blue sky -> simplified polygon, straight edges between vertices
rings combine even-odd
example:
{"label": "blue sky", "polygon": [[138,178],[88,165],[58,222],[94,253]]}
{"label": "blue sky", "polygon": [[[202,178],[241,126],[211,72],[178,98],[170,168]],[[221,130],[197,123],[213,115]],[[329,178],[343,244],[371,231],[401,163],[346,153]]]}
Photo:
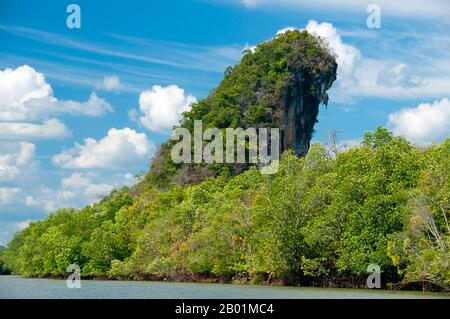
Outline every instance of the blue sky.
{"label": "blue sky", "polygon": [[[314,141],[325,141],[329,130],[337,130],[342,145],[354,145],[365,131],[384,125],[418,144],[427,144],[449,136],[450,110],[450,3],[442,0],[410,0],[407,6],[401,1],[378,1],[381,11],[381,28],[369,29],[366,23],[368,1],[344,0],[340,1],[322,0],[312,2],[288,0],[272,1],[261,0],[229,1],[46,1],[1,0],[0,8],[0,244],[5,245],[15,232],[59,207],[80,207],[105,195],[114,187],[133,184],[135,173],[147,170],[149,159],[160,143],[169,137],[171,127],[190,103],[205,97],[221,80],[225,68],[238,62],[243,50],[274,37],[278,31],[288,27],[303,29],[325,38],[338,57],[338,79],[331,90],[328,108],[321,107]],[[68,29],[66,8],[72,2],[81,7],[81,29]]]}

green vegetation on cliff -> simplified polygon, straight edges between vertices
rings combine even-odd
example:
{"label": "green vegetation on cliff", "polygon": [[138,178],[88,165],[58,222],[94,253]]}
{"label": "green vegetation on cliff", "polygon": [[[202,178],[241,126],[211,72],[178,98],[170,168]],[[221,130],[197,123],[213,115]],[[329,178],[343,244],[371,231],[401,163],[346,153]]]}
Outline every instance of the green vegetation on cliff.
{"label": "green vegetation on cliff", "polygon": [[6,262],[6,248],[0,246],[0,275],[3,275],[10,274],[10,271],[8,267],[7,269]]}
{"label": "green vegetation on cliff", "polygon": [[448,287],[450,283],[449,253],[450,235],[448,222],[450,205],[450,138],[440,145],[432,145],[424,149],[415,147],[402,138],[393,136],[384,128],[365,135],[362,145],[331,156],[321,144],[314,144],[305,158],[295,157],[291,151],[284,152],[278,173],[264,176],[255,167],[229,180],[223,177],[211,178],[197,185],[176,186],[164,192],[150,186],[132,199],[129,188],[114,192],[101,202],[77,211],[65,209],[57,211],[46,220],[35,222],[15,236],[9,245],[7,265],[19,274],[31,276],[65,275],[67,264],[79,263],[83,275],[106,275],[112,278],[150,279],[155,278],[190,278],[207,277],[228,280],[260,282],[281,279],[288,283],[308,282],[332,283],[342,278],[364,278],[368,264],[378,264],[389,281],[425,281]]}

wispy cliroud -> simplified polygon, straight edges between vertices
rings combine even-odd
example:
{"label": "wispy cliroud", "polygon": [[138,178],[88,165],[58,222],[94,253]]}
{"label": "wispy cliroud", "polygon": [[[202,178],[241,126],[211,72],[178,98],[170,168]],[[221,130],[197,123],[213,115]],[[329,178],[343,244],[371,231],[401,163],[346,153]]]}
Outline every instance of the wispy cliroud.
{"label": "wispy cliroud", "polygon": [[[21,26],[4,25],[0,25],[0,29],[30,40],[48,43],[56,46],[71,48],[77,50],[90,52],[99,55],[121,58],[131,60],[180,68],[201,70],[213,72],[222,72],[224,67],[236,62],[242,54],[244,46],[235,45],[212,47],[207,47],[187,45],[180,43],[167,42],[116,35],[108,35],[122,41],[121,45],[118,43],[112,44],[106,40],[100,43],[88,41],[80,41],[68,36]],[[126,51],[124,48],[125,42],[127,46]],[[134,47],[129,44],[135,43]]]}
{"label": "wispy cliroud", "polygon": [[97,86],[100,90],[101,89],[108,91],[120,91],[123,87],[123,85],[120,80],[118,76],[114,75],[109,75],[111,76],[104,76],[102,80]]}

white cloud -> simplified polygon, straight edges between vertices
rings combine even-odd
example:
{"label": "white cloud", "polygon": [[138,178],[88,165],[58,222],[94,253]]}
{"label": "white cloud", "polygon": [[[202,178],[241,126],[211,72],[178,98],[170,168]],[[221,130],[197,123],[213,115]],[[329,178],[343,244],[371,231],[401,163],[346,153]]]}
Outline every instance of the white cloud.
{"label": "white cloud", "polygon": [[398,85],[404,83],[405,79],[405,70],[409,67],[404,63],[400,63],[396,65],[386,68],[387,69],[381,71],[378,75],[378,82],[386,84],[392,86]]}
{"label": "white cloud", "polygon": [[27,228],[30,224],[33,221],[28,219],[29,220],[25,220],[17,223],[17,226],[18,230],[23,230]]}
{"label": "white cloud", "polygon": [[339,84],[342,88],[347,88],[355,84],[354,70],[361,59],[361,52],[356,48],[343,42],[336,28],[330,23],[324,22],[320,24],[313,20],[310,20],[305,29],[310,33],[325,39],[331,49],[336,55],[336,60],[338,64],[337,77]]}
{"label": "white cloud", "polygon": [[136,122],[140,124],[139,119],[139,111],[137,109],[133,108],[127,111],[127,114],[130,121]]}
{"label": "white cloud", "polygon": [[[343,42],[336,28],[330,23],[324,22],[319,24],[316,20],[310,20],[305,28],[309,33],[321,38],[327,43],[331,51],[336,55],[336,59],[338,66],[337,74],[338,86],[343,89],[345,89],[355,85],[356,81],[354,74],[355,70],[361,59],[361,52],[356,48]],[[288,26],[278,31],[275,35],[283,34],[288,31],[298,30],[296,27]]]}
{"label": "white cloud", "polygon": [[428,143],[433,141],[437,141],[443,138],[450,136],[450,100],[444,97],[443,99],[434,101],[432,104],[428,103],[422,103],[414,108],[405,108],[397,112],[390,114],[388,118],[388,125],[396,135],[402,135],[415,142],[422,143]]}
{"label": "white cloud", "polygon": [[36,71],[27,65],[23,65],[14,69],[7,68],[4,70],[0,70],[0,121],[35,121],[45,119],[50,116],[65,113],[77,115],[99,116],[112,111],[112,107],[108,102],[98,97],[95,93],[91,93],[88,100],[83,102],[68,100],[59,100],[53,96],[53,92],[51,86],[47,83],[43,74]]}
{"label": "white cloud", "polygon": [[58,154],[53,157],[53,163],[58,166],[75,169],[90,169],[94,168],[107,169],[119,169],[142,166],[143,163],[147,163],[148,159],[153,153],[155,149],[154,143],[148,139],[144,133],[138,133],[130,128],[118,129],[113,128],[108,131],[107,136],[97,141],[92,138],[86,138],[83,145],[76,143],[75,146]]}
{"label": "white cloud", "polygon": [[140,111],[142,114],[139,118],[140,123],[149,130],[156,132],[164,133],[170,131],[178,122],[181,118],[183,112],[190,110],[192,103],[196,103],[197,99],[192,95],[185,95],[184,90],[175,85],[171,85],[166,87],[155,85],[149,90],[143,91],[140,95],[139,101]]}
{"label": "white cloud", "polygon": [[7,182],[16,180],[20,176],[32,174],[32,170],[38,165],[35,161],[35,145],[31,143],[27,142],[14,143],[10,142],[2,142],[0,145],[0,182]]}
{"label": "white cloud", "polygon": [[105,100],[97,96],[95,92],[92,92],[87,101],[81,102],[70,100],[59,100],[52,96],[39,99],[32,99],[23,104],[24,108],[22,113],[16,113],[17,120],[37,120],[53,115],[57,115],[65,113],[73,115],[83,115],[95,117],[101,116],[108,112],[112,112],[113,110],[112,106]]}
{"label": "white cloud", "polygon": [[132,185],[135,181],[131,173],[103,174],[88,172],[73,172],[68,176],[61,179],[59,186],[52,188],[44,186],[40,187],[36,190],[25,196],[23,202],[28,206],[42,207],[47,212],[52,212],[59,208],[68,207],[80,208],[85,205],[94,203],[106,196],[115,188]]}
{"label": "white cloud", "polygon": [[276,35],[280,35],[286,33],[288,31],[293,31],[298,30],[300,29],[290,26],[283,28],[277,31],[276,34]]}
{"label": "white cloud", "polygon": [[[319,23],[310,19],[305,29],[309,32],[325,39],[331,49],[335,53],[338,65],[337,80],[329,92],[330,100],[342,103],[354,103],[353,98],[362,97],[375,97],[389,99],[442,98],[448,95],[448,89],[450,85],[450,66],[447,62],[449,57],[442,57],[430,60],[425,54],[401,56],[402,60],[409,62],[401,62],[380,56],[378,59],[370,58],[362,55],[359,49],[342,41],[339,30],[329,23]],[[416,42],[426,43],[428,48],[435,48],[441,51],[447,47],[448,39],[441,37],[431,40],[414,33],[413,38]],[[291,26],[278,30],[277,35],[296,28]],[[385,40],[389,42],[398,41],[395,34],[393,39]],[[395,53],[391,52],[385,56],[391,56]],[[417,51],[417,47],[413,47],[412,51]],[[396,56],[400,53],[395,51]],[[382,46],[383,42],[378,44]]]}
{"label": "white cloud", "polygon": [[5,248],[7,244],[12,238],[13,234],[17,232],[18,231],[23,230],[25,226],[28,226],[31,221],[32,220],[24,220],[20,221],[2,221],[0,224],[0,246],[5,246]]}
{"label": "white cloud", "polygon": [[29,193],[24,195],[23,201],[26,206],[33,206],[43,208],[47,212],[52,212],[60,208],[67,207],[77,207],[76,203],[85,203],[84,199],[81,195],[76,193],[69,190],[61,189],[52,189],[46,186],[41,186],[29,191]]}
{"label": "white cloud", "polygon": [[119,77],[115,75],[110,75],[112,76],[105,76],[102,81],[98,86],[99,89],[103,89],[109,91],[117,91],[121,89],[122,89],[122,84],[120,81]]}
{"label": "white cloud", "polygon": [[91,178],[84,174],[78,172],[74,172],[70,177],[66,178],[61,181],[61,186],[63,190],[69,191],[77,193],[83,193],[88,196],[94,198],[99,198],[106,195],[111,192],[114,187],[113,185],[105,183],[100,183],[96,184],[92,182]]}
{"label": "white cloud", "polygon": [[74,115],[100,116],[107,112],[112,112],[112,108],[110,104],[97,96],[93,91],[86,102],[81,102],[70,100],[59,100],[53,96],[53,92],[51,86],[47,83],[43,74],[36,71],[27,65],[23,65],[14,69],[7,68],[0,71],[0,138],[12,140],[65,138],[71,134],[63,123],[57,119],[49,117],[66,113]]}
{"label": "white cloud", "polygon": [[[47,171],[41,168],[35,156],[35,145],[29,142],[19,142],[5,141],[0,143],[0,224],[5,224],[2,218],[10,218],[15,215],[18,221],[42,218],[47,213],[63,207],[71,207],[78,208],[99,200],[104,196],[109,194],[112,189],[135,183],[134,173],[144,169],[148,164],[148,158],[155,148],[152,142],[144,135],[127,128],[122,130],[111,129],[106,137],[97,141],[92,139],[67,151],[66,158],[60,154],[61,166],[84,168],[82,172],[62,171]],[[10,239],[13,231],[19,230],[15,227],[7,237],[4,233],[2,238]],[[10,225],[9,229],[13,227],[18,225]]]}
{"label": "white cloud", "polygon": [[397,87],[409,88],[417,86],[425,86],[428,84],[427,81],[416,75],[412,74],[411,69],[407,64],[403,63],[399,63],[392,65],[388,65],[383,69],[379,70],[377,77],[377,81],[380,86]]}
{"label": "white cloud", "polygon": [[350,87],[343,93],[353,97],[366,96],[393,99],[408,98],[406,99],[425,98],[442,98],[448,95],[450,84],[450,70],[446,70],[439,66],[431,71],[429,66],[425,66],[422,71],[420,66],[414,66],[414,70],[409,64],[373,59],[363,58],[359,66],[355,70],[354,74],[357,81],[357,85]]}
{"label": "white cloud", "polygon": [[101,98],[97,96],[95,92],[92,92],[89,97],[87,101],[83,102],[74,101],[70,100],[60,101],[56,101],[53,106],[56,113],[56,108],[61,109],[62,110],[57,112],[66,112],[75,115],[99,116],[103,115],[108,112],[112,112],[113,110],[112,106],[108,102]]}
{"label": "white cloud", "polygon": [[21,190],[20,188],[14,187],[0,187],[0,204],[8,204],[14,201],[16,201],[18,195],[20,194]]}
{"label": "white cloud", "polygon": [[247,50],[250,50],[253,54],[255,51],[257,46],[255,45],[251,45],[247,43],[244,45],[243,52]]}
{"label": "white cloud", "polygon": [[26,109],[25,104],[33,99],[39,99],[46,98],[52,95],[52,89],[50,85],[46,83],[44,75],[35,71],[35,70],[28,66],[24,65],[17,68],[15,70],[7,68],[4,70],[0,70],[0,120],[24,120],[25,118]]}
{"label": "white cloud", "polygon": [[50,119],[48,120],[44,120],[43,124],[24,123],[16,122],[0,122],[0,138],[7,140],[39,139],[62,138],[70,136],[70,132],[67,128],[62,122],[57,119]]}
{"label": "white cloud", "polygon": [[[43,182],[47,183],[51,183],[52,177],[52,173],[43,171],[35,157],[36,146],[29,142],[2,142],[0,145],[0,183],[1,187],[0,214],[9,214],[14,213],[21,217],[28,212],[22,207],[28,205],[40,206],[49,211],[57,207],[54,203],[60,201],[63,206],[68,201],[62,201],[63,197],[61,193],[57,190],[52,190],[42,185]],[[37,211],[34,208],[33,214]]]}

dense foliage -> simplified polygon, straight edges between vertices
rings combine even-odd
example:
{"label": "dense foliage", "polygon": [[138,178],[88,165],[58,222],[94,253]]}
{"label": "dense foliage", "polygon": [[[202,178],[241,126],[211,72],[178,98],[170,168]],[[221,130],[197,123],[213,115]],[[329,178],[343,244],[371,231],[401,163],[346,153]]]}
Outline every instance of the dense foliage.
{"label": "dense foliage", "polygon": [[6,248],[1,246],[0,247],[0,275],[5,275],[10,274],[10,270],[6,265]]}
{"label": "dense foliage", "polygon": [[272,175],[262,175],[258,169],[252,168],[239,176],[210,178],[198,185],[174,186],[164,191],[159,190],[148,183],[141,183],[139,195],[128,189],[114,192],[99,203],[78,210],[62,209],[16,234],[9,245],[7,264],[15,272],[27,276],[65,275],[67,264],[76,263],[82,268],[82,275],[105,275],[111,278],[181,278],[185,279],[203,277],[240,281],[283,280],[288,283],[311,282],[318,279],[332,282],[336,278],[363,278],[369,264],[378,264],[387,278],[392,281],[429,281],[442,286],[450,286],[450,234],[448,221],[450,206],[450,138],[438,145],[419,148],[381,128],[365,135],[361,145],[331,156],[324,146],[315,143],[305,158],[298,158],[289,151],[283,153],[279,171]]}

